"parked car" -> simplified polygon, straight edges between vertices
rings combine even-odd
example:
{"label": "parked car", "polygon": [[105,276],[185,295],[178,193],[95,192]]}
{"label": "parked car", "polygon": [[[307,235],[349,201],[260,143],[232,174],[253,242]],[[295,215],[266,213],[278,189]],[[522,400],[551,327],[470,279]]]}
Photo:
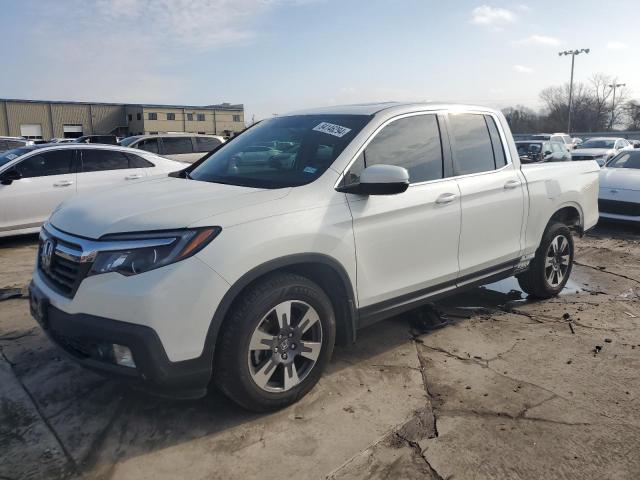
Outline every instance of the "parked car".
{"label": "parked car", "polygon": [[596,160],[601,167],[611,158],[621,151],[628,150],[632,150],[633,148],[626,139],[622,138],[608,137],[595,137],[587,140],[580,145],[581,146],[572,152],[572,160]]}
{"label": "parked car", "polygon": [[190,134],[159,134],[157,135],[143,135],[127,137],[120,142],[121,145],[151,152],[175,160],[189,163],[193,163],[207,153],[216,148],[225,141],[223,137],[212,135]]}
{"label": "parked car", "polygon": [[[355,342],[357,329],[463,289],[516,275],[523,290],[536,297],[549,298],[561,292],[571,272],[574,252],[571,228],[580,234],[597,224],[598,165],[594,162],[521,165],[506,119],[499,111],[485,108],[447,105],[386,103],[324,108],[270,118],[250,128],[187,169],[163,178],[67,201],[55,211],[43,229],[30,294],[32,313],[53,341],[83,365],[164,395],[195,397],[204,395],[212,379],[226,395],[249,410],[264,411],[288,406],[306,394],[319,379],[330,358],[335,344]],[[247,172],[232,168],[232,158],[257,145],[276,141],[299,144],[295,161],[283,167],[266,162]]]}
{"label": "parked car", "polygon": [[48,142],[51,143],[72,143],[76,141],[76,138],[53,138]]}
{"label": "parked car", "polygon": [[19,137],[10,137],[0,136],[0,153],[16,148],[22,147],[30,145],[33,145],[33,141],[29,140]]}
{"label": "parked car", "polygon": [[583,139],[577,137],[573,137],[575,138],[572,138],[573,149],[578,148],[579,148],[579,146],[583,141]]}
{"label": "parked car", "polygon": [[516,146],[522,163],[554,162],[565,161],[571,161],[571,154],[564,144],[558,142],[544,141],[517,141]]}
{"label": "parked car", "polygon": [[532,135],[531,138],[533,140],[548,140],[552,142],[556,142],[564,144],[567,149],[571,150],[575,148],[575,145],[572,138],[568,134],[564,133],[555,133],[551,134],[540,134]]}
{"label": "parked car", "polygon": [[77,138],[73,140],[73,143],[93,143],[115,145],[119,144],[115,135],[86,135]]}
{"label": "parked car", "polygon": [[640,222],[640,151],[633,150],[622,152],[610,160],[600,172],[599,206],[600,216],[604,218],[629,221]]}
{"label": "parked car", "polygon": [[640,140],[628,140],[631,145],[635,149],[640,148]]}
{"label": "parked car", "polygon": [[62,144],[47,144],[47,145],[24,147],[10,150],[0,155],[0,237],[36,232],[58,204],[78,193],[88,192],[103,188],[132,183],[154,175],[165,174],[184,168],[185,164],[169,160],[149,153],[125,148],[102,145]]}

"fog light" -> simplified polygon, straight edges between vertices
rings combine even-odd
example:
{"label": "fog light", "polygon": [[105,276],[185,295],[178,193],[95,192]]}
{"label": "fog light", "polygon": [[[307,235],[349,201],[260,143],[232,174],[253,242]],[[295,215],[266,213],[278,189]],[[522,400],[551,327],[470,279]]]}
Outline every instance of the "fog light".
{"label": "fog light", "polygon": [[113,344],[113,354],[115,362],[119,365],[128,367],[135,368],[136,366],[131,350],[127,347],[122,345],[117,344]]}

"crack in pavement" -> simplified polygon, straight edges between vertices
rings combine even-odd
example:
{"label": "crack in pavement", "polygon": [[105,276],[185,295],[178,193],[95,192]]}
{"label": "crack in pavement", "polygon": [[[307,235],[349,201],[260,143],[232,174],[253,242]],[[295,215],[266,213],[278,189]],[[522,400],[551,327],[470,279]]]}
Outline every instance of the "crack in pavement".
{"label": "crack in pavement", "polygon": [[8,334],[1,336],[0,337],[0,341],[11,341],[18,340],[25,337],[36,336],[35,329],[35,328],[25,333],[14,336],[9,336],[16,332],[11,332]]}
{"label": "crack in pavement", "polygon": [[424,461],[430,472],[437,480],[445,480],[445,478],[434,468],[426,457],[422,453],[422,449],[418,443],[409,439],[405,437],[399,432],[395,432],[394,435],[401,441],[414,451],[414,454],[421,458]]}
{"label": "crack in pavement", "polygon": [[640,284],[640,280],[621,274],[617,273],[601,268],[587,264],[582,263],[575,260],[574,259],[574,264],[577,265],[593,269],[594,270],[612,275],[632,281],[636,283]]}
{"label": "crack in pavement", "polygon": [[35,398],[14,370],[15,364],[9,361],[9,360],[0,346],[0,354],[8,364],[16,380],[30,400],[39,417],[55,439],[69,464],[72,468],[74,474],[78,475],[80,472],[77,464],[59,436],[46,417],[40,408]]}

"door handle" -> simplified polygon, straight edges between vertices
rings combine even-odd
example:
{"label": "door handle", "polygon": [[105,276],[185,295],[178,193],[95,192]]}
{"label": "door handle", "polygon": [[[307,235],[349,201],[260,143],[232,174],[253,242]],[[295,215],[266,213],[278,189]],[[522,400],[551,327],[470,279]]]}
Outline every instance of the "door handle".
{"label": "door handle", "polygon": [[132,180],[139,179],[143,177],[143,175],[139,174],[134,174],[126,176],[125,175],[125,180]]}
{"label": "door handle", "polygon": [[521,182],[520,181],[515,179],[511,179],[504,184],[504,189],[512,189],[516,188],[521,185]]}
{"label": "door handle", "polygon": [[437,198],[435,202],[437,204],[447,204],[453,202],[457,197],[455,194],[451,193],[444,193]]}
{"label": "door handle", "polygon": [[65,187],[73,185],[74,182],[70,180],[60,180],[62,181],[54,182],[53,185],[55,187]]}

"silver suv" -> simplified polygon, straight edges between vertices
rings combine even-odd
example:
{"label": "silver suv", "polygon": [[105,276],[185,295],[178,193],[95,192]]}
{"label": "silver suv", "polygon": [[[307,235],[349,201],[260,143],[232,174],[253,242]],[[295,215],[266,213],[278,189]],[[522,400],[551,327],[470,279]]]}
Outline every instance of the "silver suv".
{"label": "silver suv", "polygon": [[223,137],[214,135],[192,134],[159,134],[141,135],[128,137],[122,140],[120,144],[127,147],[136,148],[157,154],[170,159],[183,162],[192,163],[199,159],[205,154],[213,150],[225,141]]}

